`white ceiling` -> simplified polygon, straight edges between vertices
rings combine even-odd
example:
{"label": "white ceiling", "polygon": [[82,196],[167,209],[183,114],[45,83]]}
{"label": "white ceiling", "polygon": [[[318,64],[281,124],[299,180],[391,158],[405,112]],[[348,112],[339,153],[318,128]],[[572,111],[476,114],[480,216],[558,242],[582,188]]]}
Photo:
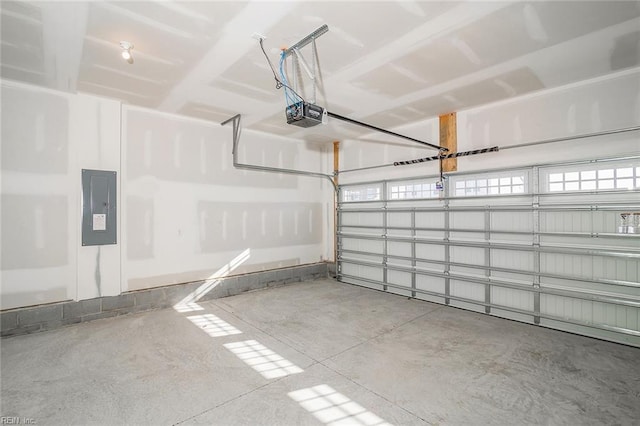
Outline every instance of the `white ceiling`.
{"label": "white ceiling", "polygon": [[[281,46],[290,46],[325,23],[330,31],[317,39],[321,81],[317,102],[331,111],[382,127],[392,127],[546,88],[555,87],[640,65],[640,1],[457,2],[453,1],[287,1],[283,2],[241,1],[36,2],[1,1],[1,77],[70,92],[84,92],[118,99],[131,104],[218,122],[242,112],[246,128],[311,140],[345,139],[369,132],[361,127],[337,123],[305,129],[285,124],[283,92],[276,89],[273,77],[253,33],[266,35],[265,47],[272,61],[277,64]],[[135,63],[129,64],[120,57],[120,40],[132,41]],[[310,80],[304,81],[305,97],[311,97]],[[302,51],[308,61],[312,58],[310,44]]]}

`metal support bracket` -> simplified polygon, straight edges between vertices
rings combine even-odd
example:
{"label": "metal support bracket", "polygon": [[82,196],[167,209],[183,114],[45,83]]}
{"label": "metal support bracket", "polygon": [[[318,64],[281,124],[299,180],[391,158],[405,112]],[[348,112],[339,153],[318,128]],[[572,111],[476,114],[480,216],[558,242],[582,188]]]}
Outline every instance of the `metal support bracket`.
{"label": "metal support bracket", "polygon": [[383,267],[383,290],[388,292],[388,267],[388,246],[389,246],[387,238],[388,238],[388,208],[387,195],[387,182],[383,182],[382,189],[383,194],[385,194],[382,209],[383,218],[382,216],[383,236],[383,257],[382,261]]}
{"label": "metal support bracket", "polygon": [[308,35],[292,46],[284,51],[285,58],[292,54],[295,49],[300,49],[308,44],[312,42],[317,38],[329,31],[328,25],[324,24],[313,32]]}
{"label": "metal support bracket", "polygon": [[[294,62],[294,66],[300,64],[312,82],[313,95],[309,100],[309,102],[315,104],[316,102],[316,85],[315,64],[317,63],[317,59],[315,47],[315,40],[312,46],[314,47],[313,52],[313,66],[314,70],[312,71],[306,61],[304,57],[298,48],[293,49],[295,61]],[[294,90],[298,91],[297,82],[297,77],[294,81]],[[294,71],[294,75],[298,75]]]}
{"label": "metal support bracket", "polygon": [[411,259],[412,257],[411,266],[412,271],[411,276],[411,297],[414,298],[416,297],[416,289],[417,285],[416,280],[416,269],[417,265],[416,258],[416,239],[417,235],[416,226],[416,212],[414,207],[411,212],[411,220],[412,236],[413,238],[411,244]]}
{"label": "metal support bracket", "polygon": [[[485,208],[484,218],[485,242],[488,246],[484,248],[484,256],[485,276],[489,282],[491,279],[491,227],[492,217],[491,206],[487,205]],[[485,313],[490,314],[492,301],[491,294],[491,284],[485,284]]]}
{"label": "metal support bracket", "polygon": [[533,254],[533,266],[536,273],[533,277],[533,281],[532,285],[534,289],[533,297],[534,297],[534,324],[540,324],[541,318],[541,296],[540,292],[541,284],[541,275],[540,277],[541,267],[540,238],[541,223],[540,216],[540,198],[538,194],[539,192],[539,167],[534,167],[532,171],[532,175],[533,191],[534,195],[532,201],[532,218],[534,235],[532,245],[534,249]]}
{"label": "metal support bracket", "polygon": [[315,172],[292,169],[271,167],[267,166],[257,165],[242,163],[238,162],[238,149],[240,140],[241,128],[241,114],[237,114],[221,123],[222,127],[232,121],[233,129],[233,147],[232,151],[233,161],[233,166],[236,168],[241,169],[279,173],[323,178],[328,179],[331,183],[335,192],[339,189],[334,181],[333,175]]}
{"label": "metal support bracket", "polygon": [[[445,262],[443,273],[445,277],[445,287],[444,291],[445,297],[445,305],[449,305],[451,300],[449,297],[451,292],[451,281],[449,277],[451,268],[451,248],[450,244],[446,244],[444,248],[445,252],[444,262]],[[451,227],[450,202],[448,198],[446,198],[443,203],[444,225],[444,230],[443,241],[448,242],[451,236],[450,231]],[[444,194],[450,194],[450,189],[448,180],[443,182],[444,188]]]}
{"label": "metal support bracket", "polygon": [[[293,74],[294,78],[293,83],[293,90],[297,92],[298,90],[298,81],[297,74],[298,64],[300,64],[312,82],[313,96],[309,99],[309,103],[316,104],[316,65],[318,62],[317,52],[315,40],[322,35],[328,32],[328,26],[325,24],[293,45],[289,48],[284,50],[283,54],[285,61],[289,56],[293,56]],[[300,50],[308,44],[312,44],[312,67],[310,67]]]}
{"label": "metal support bracket", "polygon": [[[312,72],[304,57],[300,51],[296,47],[293,51],[298,59],[303,68],[311,80],[315,80],[316,77],[314,72]],[[315,55],[313,58],[314,62],[316,60]]]}

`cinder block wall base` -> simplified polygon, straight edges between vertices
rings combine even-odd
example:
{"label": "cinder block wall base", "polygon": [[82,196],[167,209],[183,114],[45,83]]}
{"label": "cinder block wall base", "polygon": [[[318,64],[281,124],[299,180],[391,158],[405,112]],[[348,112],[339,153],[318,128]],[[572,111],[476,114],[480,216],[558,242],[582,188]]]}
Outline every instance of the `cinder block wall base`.
{"label": "cinder block wall base", "polygon": [[197,302],[236,295],[244,292],[289,284],[291,283],[318,279],[328,277],[327,263],[313,264],[227,277],[214,282],[199,281],[125,293],[118,296],[104,297],[79,301],[69,301],[46,305],[1,311],[1,336],[6,337],[54,329],[62,326],[94,320],[156,309],[172,307],[191,295],[198,294]]}

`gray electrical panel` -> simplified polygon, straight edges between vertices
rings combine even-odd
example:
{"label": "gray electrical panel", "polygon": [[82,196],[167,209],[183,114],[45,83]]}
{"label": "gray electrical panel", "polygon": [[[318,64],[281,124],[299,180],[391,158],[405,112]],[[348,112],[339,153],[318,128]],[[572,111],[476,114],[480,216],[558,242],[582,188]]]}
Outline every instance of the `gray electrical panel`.
{"label": "gray electrical panel", "polygon": [[117,173],[113,171],[90,170],[82,169],[82,246],[95,245],[117,244],[116,221],[116,181]]}

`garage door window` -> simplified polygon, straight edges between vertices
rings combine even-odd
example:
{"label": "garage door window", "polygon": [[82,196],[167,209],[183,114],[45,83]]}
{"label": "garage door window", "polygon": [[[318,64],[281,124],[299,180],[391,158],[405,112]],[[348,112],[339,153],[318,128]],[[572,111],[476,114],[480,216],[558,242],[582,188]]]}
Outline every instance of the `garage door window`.
{"label": "garage door window", "polygon": [[372,201],[381,200],[381,193],[382,193],[380,185],[359,186],[344,188],[342,191],[342,201],[345,202]]}
{"label": "garage door window", "polygon": [[515,173],[511,175],[498,175],[478,177],[462,177],[453,181],[454,194],[456,197],[477,196],[505,195],[510,194],[524,194],[527,189],[527,175],[523,173]]}
{"label": "garage door window", "polygon": [[438,198],[440,195],[440,191],[436,186],[436,182],[432,183],[416,181],[412,182],[395,183],[390,185],[389,190],[391,200],[411,199]]}
{"label": "garage door window", "polygon": [[599,169],[567,171],[564,172],[556,171],[549,173],[548,182],[548,192],[577,191],[612,190],[629,189],[635,189],[640,188],[640,167],[622,166],[624,167],[613,167],[609,165]]}

